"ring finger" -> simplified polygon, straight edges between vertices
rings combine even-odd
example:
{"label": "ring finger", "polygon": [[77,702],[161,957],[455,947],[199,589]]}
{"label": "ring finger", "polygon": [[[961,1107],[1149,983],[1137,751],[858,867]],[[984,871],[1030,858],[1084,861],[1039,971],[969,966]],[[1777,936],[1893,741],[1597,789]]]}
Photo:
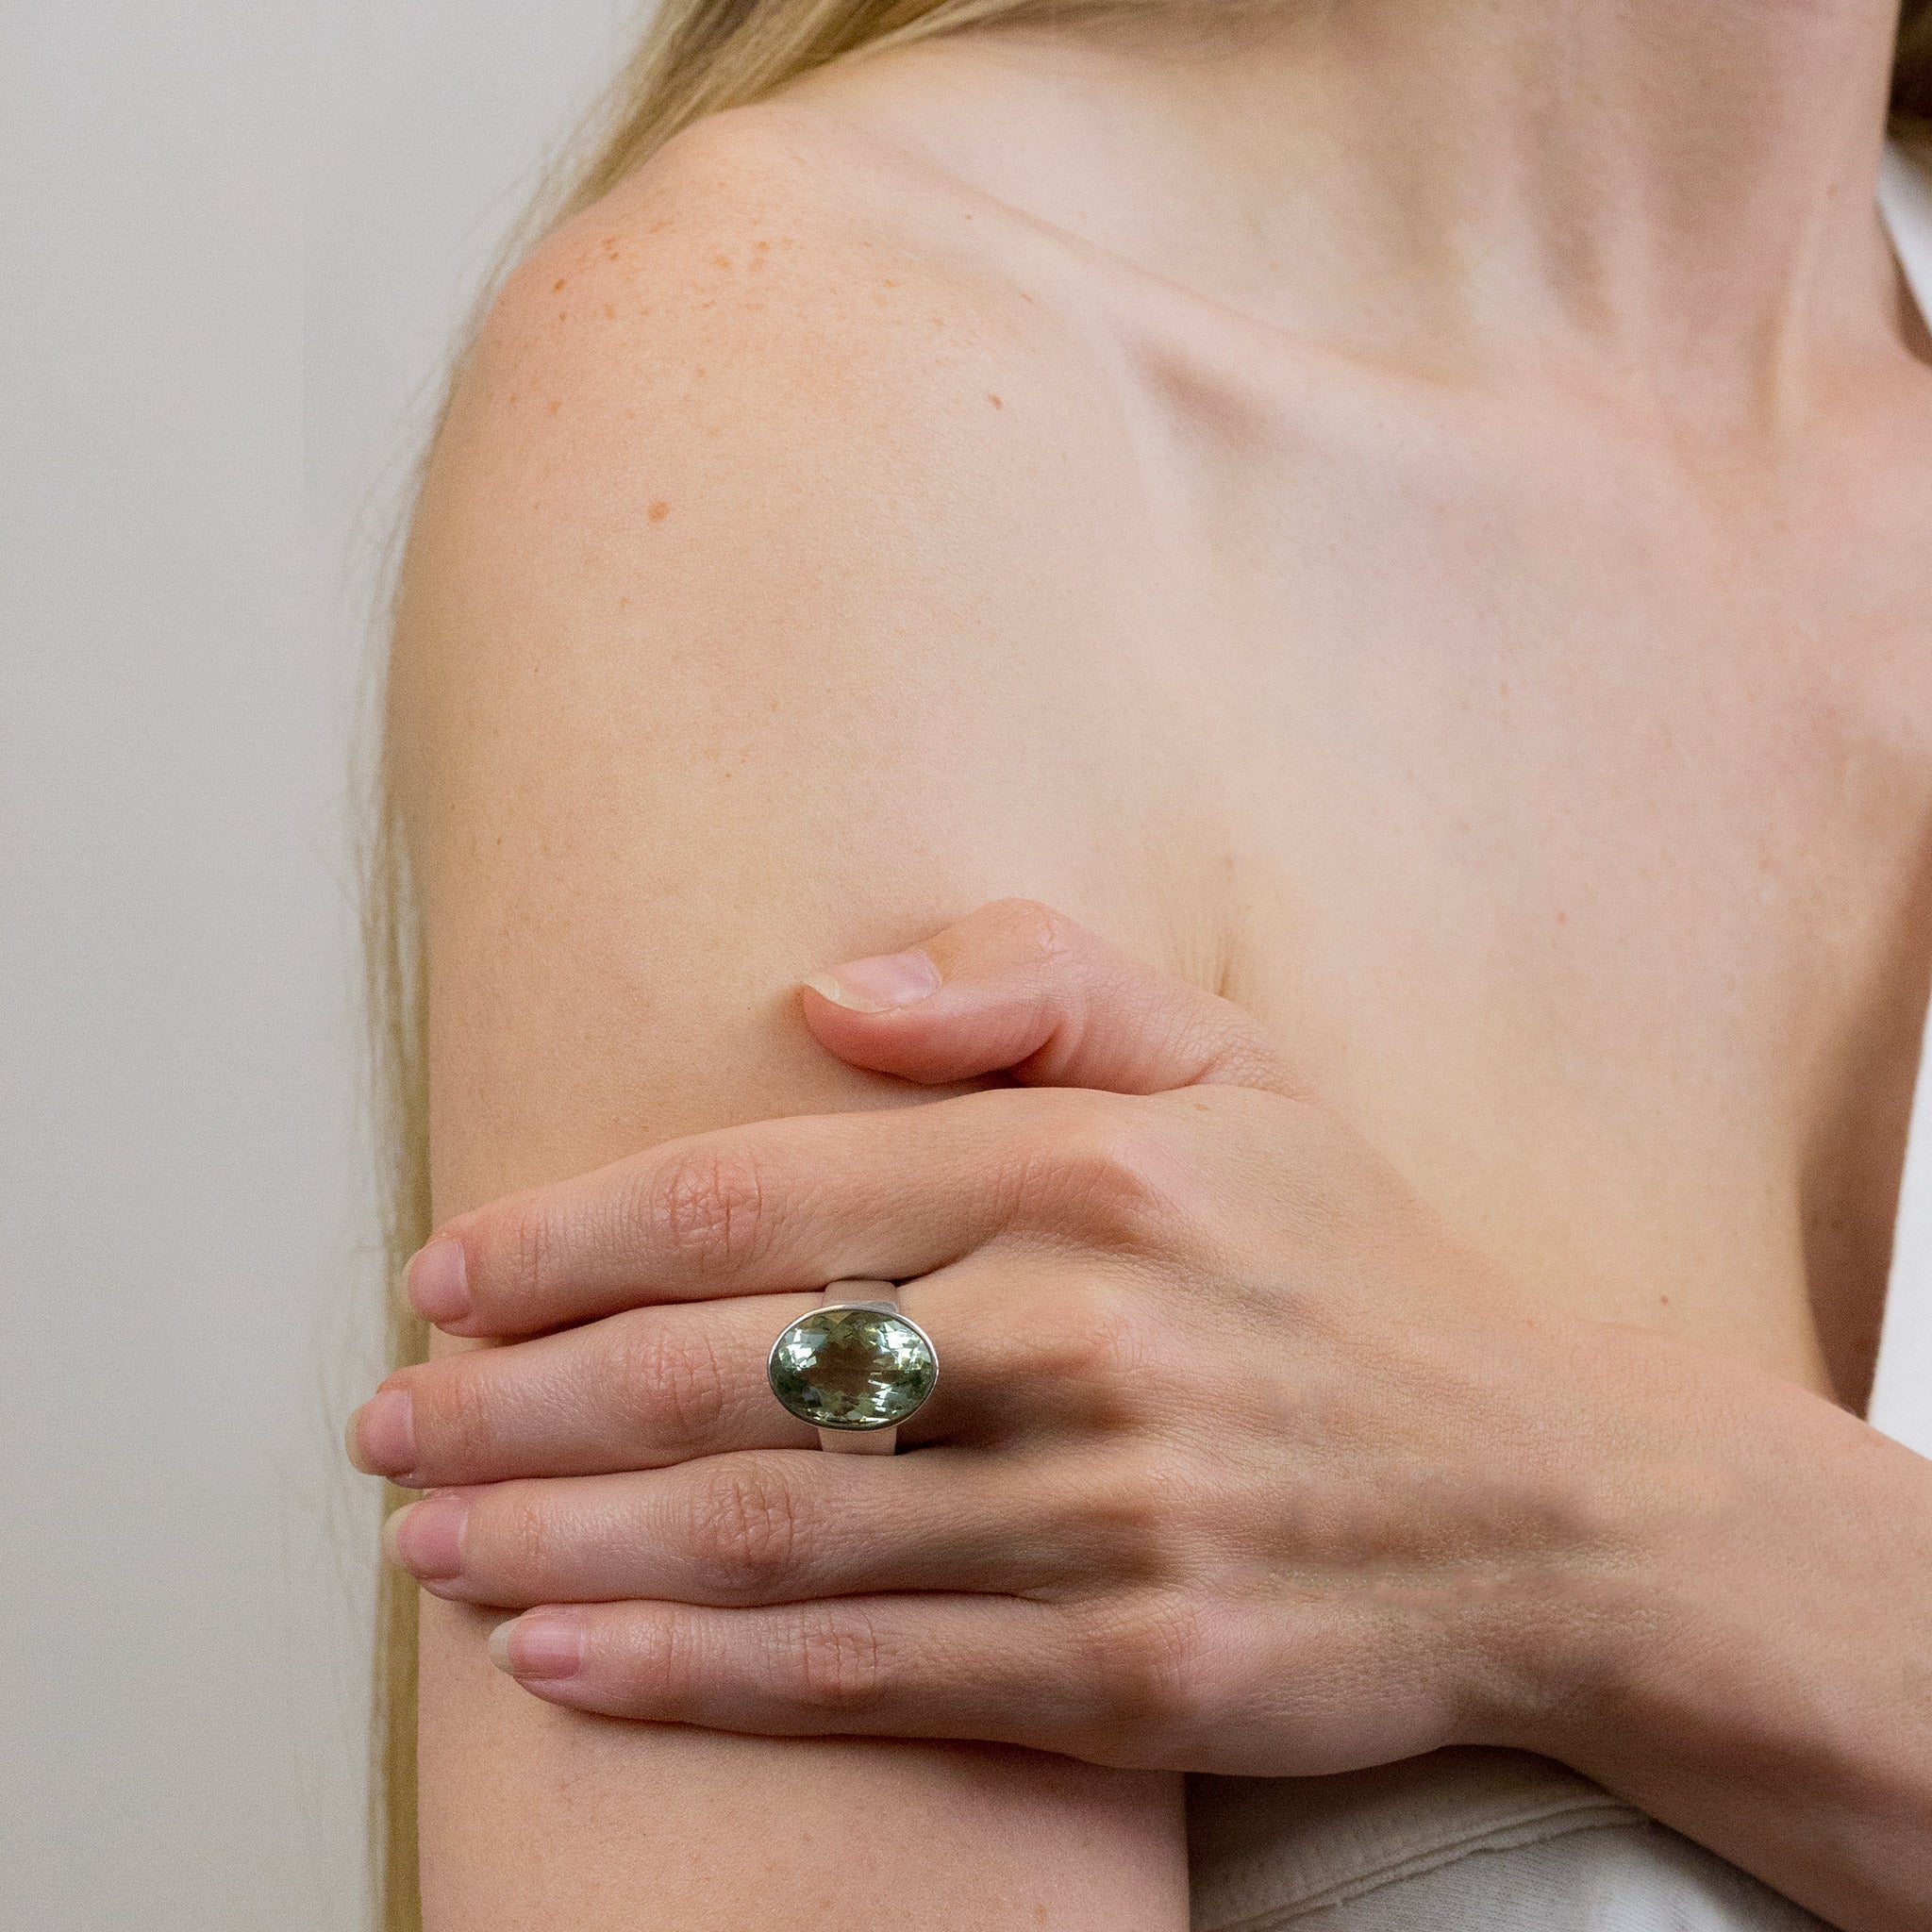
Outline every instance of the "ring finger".
{"label": "ring finger", "polygon": [[[449,1487],[522,1477],[584,1475],[654,1468],[736,1451],[812,1447],[814,1431],[782,1408],[769,1388],[765,1365],[773,1342],[785,1324],[822,1303],[819,1295],[773,1295],[640,1308],[519,1343],[469,1349],[396,1372],[350,1422],[350,1457],[357,1466],[411,1488]],[[1075,1390],[1053,1338],[1063,1329],[1072,1291],[1064,1273],[1052,1284],[1013,1264],[1018,1254],[990,1251],[911,1284],[898,1294],[904,1307],[936,1338],[941,1371],[932,1396],[902,1428],[902,1442],[990,1441],[1036,1410],[1068,1422]]]}

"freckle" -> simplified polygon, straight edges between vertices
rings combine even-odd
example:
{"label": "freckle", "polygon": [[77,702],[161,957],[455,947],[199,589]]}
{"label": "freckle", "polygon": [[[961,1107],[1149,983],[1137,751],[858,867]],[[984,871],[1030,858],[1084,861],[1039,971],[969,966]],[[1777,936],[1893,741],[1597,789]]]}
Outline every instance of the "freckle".
{"label": "freckle", "polygon": [[650,521],[654,523],[661,522],[668,516],[671,507],[667,501],[653,502],[648,508],[647,514]]}
{"label": "freckle", "polygon": [[988,391],[987,400],[996,409],[1004,408],[1002,398],[996,394]]}
{"label": "freckle", "polygon": [[901,284],[895,279],[886,277],[883,281],[882,286],[891,289],[897,288]]}
{"label": "freckle", "polygon": [[1568,919],[1567,910],[1559,908],[1556,915],[1556,923],[1559,925],[1567,924]]}
{"label": "freckle", "polygon": [[720,269],[728,270],[733,266],[731,258],[724,255],[721,254],[714,256],[713,264]]}
{"label": "freckle", "polygon": [[547,407],[549,415],[555,416],[560,412],[560,399],[555,398],[549,402]]}
{"label": "freckle", "polygon": [[646,231],[648,233],[658,233],[671,226],[673,221],[668,217],[652,224]]}
{"label": "freckle", "polygon": [[561,323],[567,320],[567,311],[558,311],[558,320]]}
{"label": "freckle", "polygon": [[764,258],[755,257],[748,264],[749,270],[754,271],[760,270],[765,264]]}
{"label": "freckle", "polygon": [[1660,1294],[1659,1299],[1660,1306],[1668,1307],[1670,1302],[1670,1296],[1667,1294]]}
{"label": "freckle", "polygon": [[567,278],[560,278],[554,284],[553,292],[560,292],[565,287]]}
{"label": "freckle", "polygon": [[695,369],[694,374],[696,377],[704,377],[708,373],[705,367],[700,366]]}
{"label": "freckle", "polygon": [[944,324],[942,319],[937,316],[933,316],[928,319],[933,325],[943,327]]}
{"label": "freckle", "polygon": [[627,610],[631,601],[628,596],[625,596],[620,599],[618,608],[620,612]]}
{"label": "freckle", "polygon": [[614,319],[615,311],[613,305],[608,303],[603,306],[603,313],[607,319]]}
{"label": "freckle", "polygon": [[771,246],[770,241],[760,240],[755,243],[755,249],[759,252],[768,252]]}

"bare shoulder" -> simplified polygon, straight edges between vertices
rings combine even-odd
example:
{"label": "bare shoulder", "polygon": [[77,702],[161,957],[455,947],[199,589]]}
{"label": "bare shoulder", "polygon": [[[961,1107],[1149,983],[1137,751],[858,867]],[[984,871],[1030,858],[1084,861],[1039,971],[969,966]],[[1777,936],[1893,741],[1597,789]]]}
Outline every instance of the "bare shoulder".
{"label": "bare shoulder", "polygon": [[[1105,389],[1087,395],[1055,321],[938,207],[811,119],[774,108],[700,123],[616,193],[547,241],[512,276],[467,363],[429,468],[404,573],[391,700],[401,793],[423,876],[444,1068],[528,1066],[519,1138],[497,1148],[464,1141],[485,1126],[475,1108],[443,1136],[443,1207],[605,1160],[644,1138],[824,1098],[789,1031],[788,988],[826,960],[897,945],[985,900],[1017,892],[1049,900],[1125,942],[1158,946],[1167,924],[1117,878],[1158,841],[1131,836],[1162,796],[1140,746],[1149,717],[1120,668],[1133,601],[1109,552],[1135,541],[1096,494],[1109,472]],[[734,1100],[696,1046],[724,1044],[758,1077]]]}
{"label": "bare shoulder", "polygon": [[940,291],[970,302],[969,321],[1001,310],[1017,323],[1025,308],[971,190],[941,168],[816,108],[781,100],[708,116],[685,129],[608,197],[548,239],[513,279],[494,320],[500,333],[519,333],[554,319],[548,298],[559,278],[588,294],[592,286],[635,320],[647,308],[665,326],[679,322],[749,344],[763,341],[766,316],[789,314],[851,343],[902,342],[924,357],[932,318],[915,298]]}
{"label": "bare shoulder", "polygon": [[975,235],[967,198],[823,120],[775,105],[717,116],[686,130],[628,183],[547,240],[508,280],[464,367],[434,456],[410,558],[410,579],[503,596],[509,568],[526,591],[557,545],[599,561],[577,584],[633,613],[648,602],[668,620],[682,591],[770,620],[841,575],[843,599],[893,604],[964,593],[981,561],[1023,592],[1043,510],[1076,513],[1069,480],[1091,487],[1112,402],[1066,328]]}
{"label": "bare shoulder", "polygon": [[[570,473],[588,491],[649,481],[640,458],[674,461],[703,452],[706,475],[728,476],[734,464],[808,458],[817,477],[861,489],[868,477],[912,468],[933,432],[992,451],[1024,428],[990,376],[1062,358],[1073,346],[974,227],[974,209],[940,176],[810,113],[774,104],[713,116],[687,129],[616,192],[548,239],[513,275],[493,308],[458,388],[451,441],[465,454],[472,430],[568,449]],[[660,522],[691,508],[654,494]]]}

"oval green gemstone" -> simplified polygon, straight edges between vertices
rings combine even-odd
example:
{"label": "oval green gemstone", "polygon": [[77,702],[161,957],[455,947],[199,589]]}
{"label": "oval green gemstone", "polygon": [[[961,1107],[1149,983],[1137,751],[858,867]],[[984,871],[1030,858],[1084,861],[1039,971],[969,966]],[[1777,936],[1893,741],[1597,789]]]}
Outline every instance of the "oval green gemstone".
{"label": "oval green gemstone", "polygon": [[910,1415],[925,1399],[936,1382],[937,1363],[931,1344],[915,1325],[898,1315],[862,1308],[832,1307],[803,1315],[781,1333],[771,1354],[767,1371],[773,1391],[785,1408],[816,1426],[867,1430],[891,1425]]}

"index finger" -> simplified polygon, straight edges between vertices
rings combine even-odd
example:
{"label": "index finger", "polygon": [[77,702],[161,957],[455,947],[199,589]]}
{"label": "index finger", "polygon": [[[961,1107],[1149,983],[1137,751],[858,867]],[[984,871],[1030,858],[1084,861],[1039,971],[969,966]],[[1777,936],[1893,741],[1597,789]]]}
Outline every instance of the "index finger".
{"label": "index finger", "polygon": [[418,1312],[450,1334],[471,1337],[524,1336],[650,1304],[796,1291],[854,1275],[896,1280],[929,1273],[968,1254],[1008,1224],[1044,1170],[1062,1171],[1090,1114],[1150,1103],[1115,1096],[998,1090],[904,1108],[779,1119],[684,1138],[563,1182],[512,1195],[457,1218],[411,1259],[408,1293]]}

